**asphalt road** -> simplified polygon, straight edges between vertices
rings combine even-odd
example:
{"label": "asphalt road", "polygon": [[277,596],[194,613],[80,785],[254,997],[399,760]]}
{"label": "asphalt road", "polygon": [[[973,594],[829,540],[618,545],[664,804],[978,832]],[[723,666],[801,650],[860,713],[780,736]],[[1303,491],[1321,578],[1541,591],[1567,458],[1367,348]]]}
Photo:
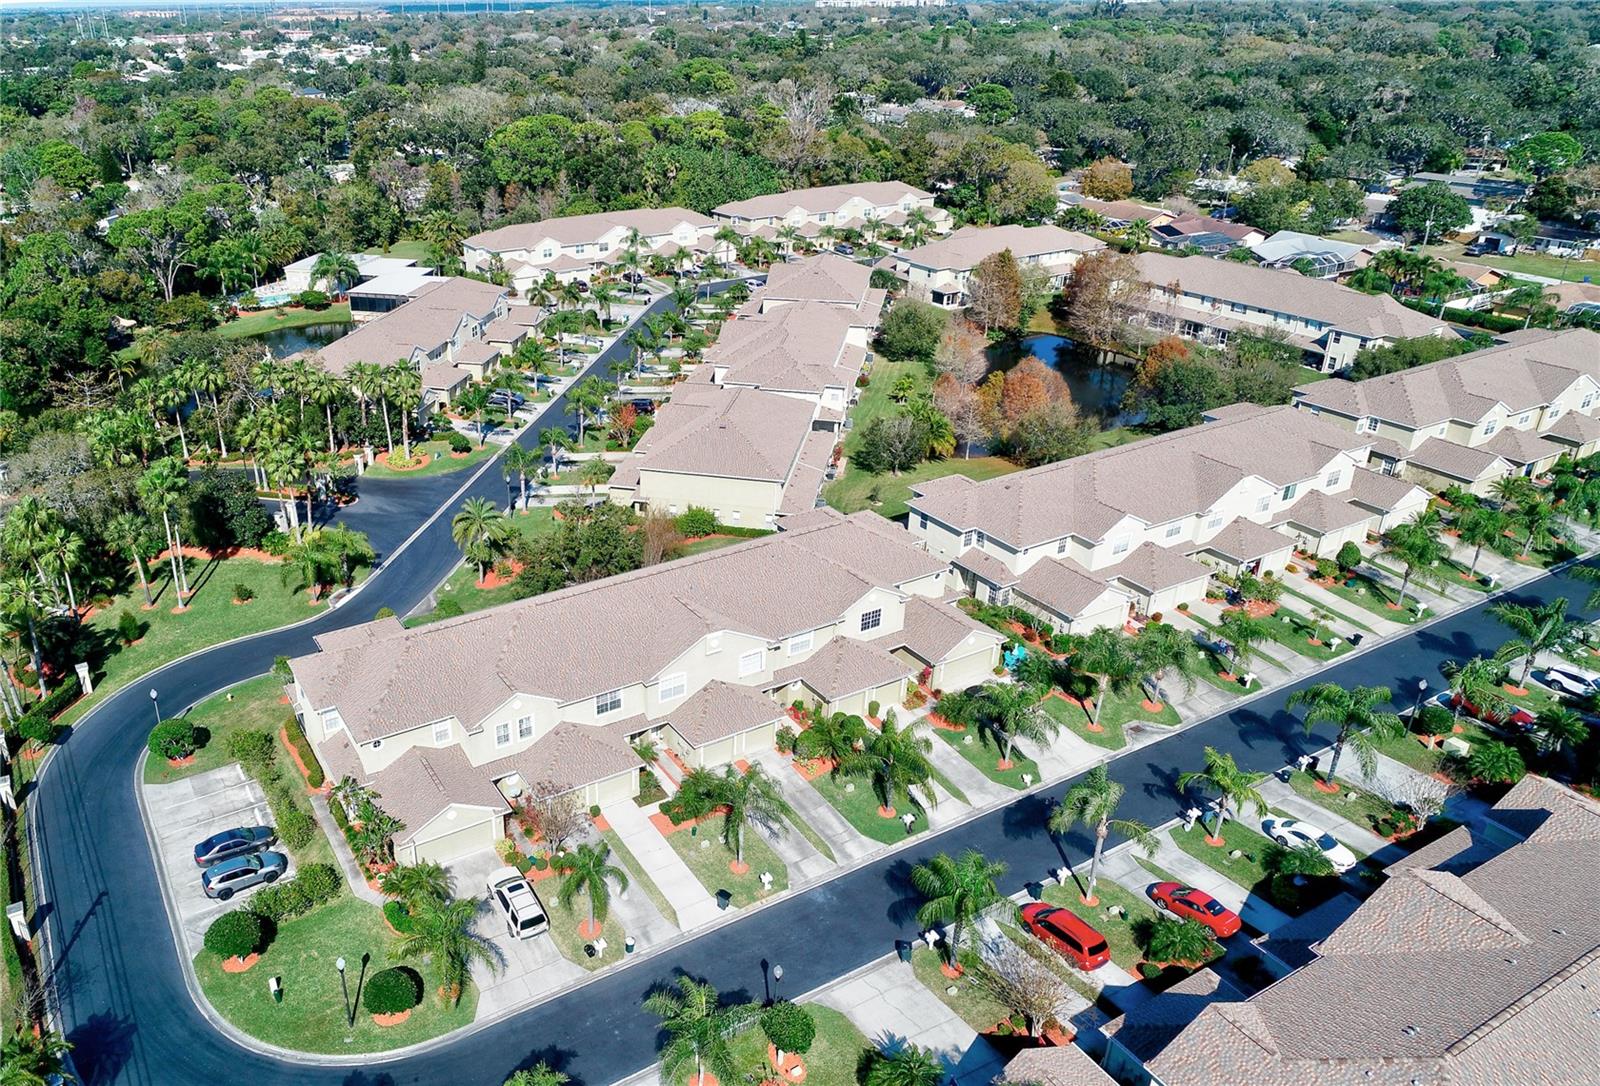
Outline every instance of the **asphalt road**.
{"label": "asphalt road", "polygon": [[[268,669],[275,655],[309,652],[315,632],[368,620],[381,605],[405,614],[459,558],[449,535],[449,514],[466,495],[500,498],[505,487],[492,464],[449,498],[412,543],[384,564],[348,605],[301,626],[260,635],[172,664],[110,698],[74,729],[49,762],[29,801],[41,905],[39,920],[47,929],[60,1017],[84,1082],[208,1086],[224,1083],[497,1086],[516,1068],[544,1059],[589,1086],[608,1084],[654,1062],[657,1036],[654,1022],[638,1009],[644,992],[681,971],[708,979],[730,998],[761,996],[763,959],[784,965],[783,993],[797,995],[881,956],[915,929],[906,876],[911,865],[934,852],[976,848],[1009,865],[1008,892],[1085,853],[1090,841],[1080,834],[1058,845],[1041,831],[1050,797],[1036,793],[919,842],[913,847],[791,896],[568,994],[425,1052],[393,1061],[318,1067],[272,1059],[241,1048],[214,1031],[189,998],[168,924],[136,799],[134,770],[153,716],[146,690],[157,687],[169,712]],[[1284,707],[1290,686],[1110,763],[1113,777],[1128,789],[1121,816],[1159,824],[1179,812],[1175,775],[1199,765],[1206,744],[1232,752],[1245,768],[1271,770],[1328,741],[1328,734],[1306,737]],[[1439,687],[1441,663],[1494,649],[1506,635],[1481,604],[1322,671],[1313,679],[1412,690],[1421,677]],[[1556,575],[1520,588],[1513,595],[1533,603],[1555,597],[1586,599],[1588,586]]]}

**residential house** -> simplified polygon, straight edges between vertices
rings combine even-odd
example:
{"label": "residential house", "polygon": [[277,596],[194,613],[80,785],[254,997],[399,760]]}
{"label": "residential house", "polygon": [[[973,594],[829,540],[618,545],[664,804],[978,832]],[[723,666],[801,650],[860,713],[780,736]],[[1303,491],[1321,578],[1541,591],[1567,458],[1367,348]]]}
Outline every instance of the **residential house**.
{"label": "residential house", "polygon": [[1270,268],[1292,269],[1303,275],[1319,279],[1332,279],[1363,266],[1370,254],[1366,247],[1357,243],[1343,242],[1297,231],[1281,230],[1249,246],[1259,263]]}
{"label": "residential house", "polygon": [[1294,406],[1356,432],[1373,441],[1373,465],[1386,474],[1397,475],[1437,490],[1454,484],[1483,495],[1506,474],[1540,475],[1564,452],[1580,458],[1600,449],[1600,333],[1583,329],[1556,331],[1535,329],[1507,334],[1497,346],[1359,382],[1321,381],[1294,389]]}
{"label": "residential house", "polygon": [[1152,229],[1169,224],[1180,216],[1176,213],[1162,208],[1149,206],[1126,200],[1105,201],[1085,196],[1072,188],[1057,186],[1058,210],[1067,210],[1075,207],[1082,208],[1099,216],[1107,227],[1114,230],[1123,228],[1135,221],[1146,221]]}
{"label": "residential house", "polygon": [[897,704],[909,680],[931,668],[933,685],[953,689],[979,682],[996,665],[1001,638],[944,601],[947,565],[877,516],[818,510],[784,531],[757,540],[411,629],[392,618],[317,635],[317,651],[290,661],[292,705],[331,779],[351,778],[377,789],[382,807],[405,824],[393,843],[400,862],[448,861],[488,849],[504,835],[513,803],[533,789],[572,793],[585,805],[632,802],[642,765],[634,744],[644,738],[671,750],[689,767],[713,767],[771,748],[786,705],[799,698],[832,711],[864,712],[869,703]]}
{"label": "residential house", "polygon": [[1478,233],[1476,243],[1487,253],[1514,253],[1523,249],[1567,259],[1600,259],[1600,234],[1566,223],[1540,221],[1534,225],[1531,237],[1524,242],[1500,221]]}
{"label": "residential house", "polygon": [[[1600,1019],[1600,917],[1588,906],[1600,868],[1600,803],[1540,776],[1528,776],[1469,827],[1459,827],[1387,868],[1387,879],[1352,911],[1344,901],[1329,913],[1324,933],[1296,932],[1287,959],[1298,964],[1288,975],[1246,999],[1205,970],[1105,1026],[1109,1044],[1104,1066],[1122,1082],[1158,1086],[1215,1086],[1220,1083],[1283,1086],[1323,1083],[1411,1086],[1448,1083],[1493,1086],[1587,1086],[1595,1080],[1596,1021]],[[1263,950],[1273,951],[1277,932],[1262,941]]]}
{"label": "residential house", "polygon": [[1289,408],[1238,404],[1210,412],[1202,425],[982,482],[957,475],[912,484],[907,527],[933,553],[952,561],[952,585],[989,602],[1016,603],[1045,617],[1061,631],[1079,633],[1103,626],[1121,626],[1132,616],[1159,614],[1201,599],[1211,570],[1266,572],[1282,570],[1296,547],[1329,557],[1346,541],[1362,539],[1425,508],[1429,496],[1417,487],[1366,469],[1372,439]]}
{"label": "residential house", "polygon": [[[468,269],[488,273],[499,263],[514,288],[522,295],[548,275],[562,282],[589,279],[603,269],[617,265],[621,257],[635,247],[642,259],[655,255],[697,258],[727,250],[712,239],[718,224],[708,216],[683,208],[672,207],[595,213],[506,226],[472,235],[463,244],[463,261]],[[636,246],[630,244],[636,230],[638,237]]]}
{"label": "residential house", "polygon": [[1266,234],[1258,229],[1247,225],[1194,214],[1185,214],[1152,229],[1152,239],[1163,248],[1188,250],[1197,249],[1205,255],[1221,255],[1239,247],[1250,247],[1266,239]]}
{"label": "residential house", "polygon": [[1051,225],[1028,226],[1012,225],[995,227],[964,226],[943,239],[884,258],[880,264],[907,281],[909,294],[947,308],[958,308],[969,304],[969,281],[973,270],[986,258],[1008,249],[1025,272],[1036,268],[1048,277],[1051,288],[1060,289],[1075,262],[1083,255],[1105,249],[1105,243],[1090,236]]}
{"label": "residential house", "polygon": [[1135,319],[1156,330],[1209,344],[1225,344],[1236,332],[1282,339],[1302,350],[1305,364],[1323,373],[1348,368],[1361,348],[1387,345],[1406,338],[1450,335],[1446,323],[1406,307],[1387,295],[1367,295],[1334,282],[1304,276],[1295,271],[1271,269],[1232,261],[1145,252],[1136,257],[1141,277],[1150,289]]}
{"label": "residential house", "polygon": [[729,388],[748,387],[805,400],[824,409],[817,422],[830,430],[842,429],[845,411],[854,400],[858,380],[869,356],[859,332],[870,331],[854,321],[851,310],[818,302],[796,302],[726,322],[716,344],[704,351],[702,371],[713,384]]}
{"label": "residential house", "polygon": [[1083,1049],[1072,1043],[1021,1049],[1008,1061],[1001,1077],[995,1081],[998,1086],[1115,1086],[1115,1080],[1105,1073]]}
{"label": "residential house", "polygon": [[933,194],[898,181],[848,183],[783,192],[730,202],[713,209],[713,215],[721,224],[730,225],[743,236],[758,236],[777,242],[781,228],[790,227],[809,239],[821,236],[825,227],[832,231],[855,230],[873,234],[881,227],[904,228],[911,217],[919,214],[933,231],[948,230],[952,219],[948,211],[935,207]]}
{"label": "residential house", "polygon": [[[314,288],[330,294],[335,293],[333,284],[323,276],[314,276],[313,270],[317,262],[325,254],[317,253],[285,265],[282,279],[279,283],[263,286],[258,293],[295,295]],[[432,276],[431,270],[417,267],[415,259],[393,257],[374,254],[353,254],[351,258],[356,263],[358,284],[393,275],[409,275],[414,280]],[[352,305],[352,316],[361,319]]]}

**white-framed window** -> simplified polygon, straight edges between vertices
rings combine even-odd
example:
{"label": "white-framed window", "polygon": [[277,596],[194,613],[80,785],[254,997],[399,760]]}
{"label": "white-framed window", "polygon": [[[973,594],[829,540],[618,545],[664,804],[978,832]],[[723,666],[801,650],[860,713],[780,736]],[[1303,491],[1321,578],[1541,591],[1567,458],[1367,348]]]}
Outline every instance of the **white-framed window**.
{"label": "white-framed window", "polygon": [[1256,512],[1265,512],[1270,509],[1272,500],[1270,495],[1264,495],[1256,502]]}
{"label": "white-framed window", "polygon": [[760,673],[764,668],[764,650],[758,648],[740,655],[738,665],[738,674],[741,678]]}
{"label": "white-framed window", "polygon": [[862,613],[860,617],[859,628],[861,632],[866,632],[880,627],[882,619],[882,608],[876,608]]}
{"label": "white-framed window", "polygon": [[452,736],[452,725],[449,719],[435,722],[432,728],[432,738],[435,745],[440,745],[450,743]]}
{"label": "white-framed window", "polygon": [[1590,393],[1585,395],[1580,404],[1580,410],[1587,410],[1592,404],[1594,400],[1594,393]]}
{"label": "white-framed window", "polygon": [[962,539],[962,547],[969,547],[973,545],[977,537],[977,531],[970,529],[963,532]]}
{"label": "white-framed window", "polygon": [[503,747],[509,745],[511,741],[511,726],[510,722],[500,722],[495,725],[495,747]]}
{"label": "white-framed window", "polygon": [[1281,493],[1281,500],[1286,502],[1291,500],[1296,496],[1298,483],[1290,483],[1284,487]]}
{"label": "white-framed window", "polygon": [[1131,540],[1127,537],[1121,537],[1113,541],[1111,554],[1116,555],[1120,555],[1128,552],[1131,545]]}
{"label": "white-framed window", "polygon": [[1531,417],[1531,413],[1526,412],[1519,416],[1518,425],[1526,425],[1529,421]]}
{"label": "white-framed window", "polygon": [[926,530],[928,526],[928,517],[924,514],[919,513],[918,517],[919,529]]}
{"label": "white-framed window", "polygon": [[663,704],[683,697],[687,689],[687,678],[685,673],[677,673],[662,677],[658,684],[657,693],[659,702]]}
{"label": "white-framed window", "polygon": [[1367,432],[1376,432],[1379,426],[1379,422],[1378,418],[1369,416],[1362,419],[1361,429]]}
{"label": "white-framed window", "polygon": [[1215,514],[1207,522],[1207,529],[1215,529],[1221,526],[1223,519],[1222,514]]}
{"label": "white-framed window", "polygon": [[1552,422],[1559,418],[1563,411],[1558,407],[1552,406],[1547,415],[1547,421]]}
{"label": "white-framed window", "polygon": [[732,509],[729,514],[729,519],[730,523],[736,523],[740,520],[741,516],[740,510],[736,509]]}
{"label": "white-framed window", "polygon": [[1329,488],[1337,487],[1340,483],[1341,479],[1341,473],[1338,469],[1329,472],[1325,480],[1325,486]]}
{"label": "white-framed window", "polygon": [[975,533],[975,544],[979,549],[983,549],[988,541],[986,534],[980,530]]}
{"label": "white-framed window", "polygon": [[1496,420],[1490,419],[1484,423],[1482,431],[1485,437],[1491,435],[1496,431],[1498,424]]}
{"label": "white-framed window", "polygon": [[611,713],[620,709],[622,705],[622,693],[619,689],[600,694],[595,697],[595,712],[597,716]]}
{"label": "white-framed window", "polygon": [[345,726],[341,716],[336,708],[320,711],[319,716],[325,733],[330,735],[336,732],[344,730]]}
{"label": "white-framed window", "polygon": [[1067,553],[1068,545],[1068,541],[1064,538],[1057,541],[1056,550],[1056,555],[1063,555]]}
{"label": "white-framed window", "polygon": [[519,740],[528,740],[532,738],[534,733],[533,720],[531,716],[525,716],[518,719],[517,724],[517,735]]}
{"label": "white-framed window", "polygon": [[1175,538],[1181,534],[1183,529],[1183,524],[1180,522],[1169,525],[1164,532],[1164,538],[1170,539]]}
{"label": "white-framed window", "polygon": [[791,656],[798,655],[810,651],[814,642],[814,631],[808,631],[790,639],[787,646],[787,653]]}

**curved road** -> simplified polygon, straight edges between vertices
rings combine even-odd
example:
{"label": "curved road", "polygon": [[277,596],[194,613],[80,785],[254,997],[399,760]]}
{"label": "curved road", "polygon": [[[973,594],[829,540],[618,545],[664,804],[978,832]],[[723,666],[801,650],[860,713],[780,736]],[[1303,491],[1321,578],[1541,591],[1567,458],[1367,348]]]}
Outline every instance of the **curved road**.
{"label": "curved road", "polygon": [[[306,624],[228,644],[172,665],[111,697],[77,726],[50,759],[29,800],[42,924],[46,927],[59,1015],[84,1082],[171,1085],[248,1081],[253,1086],[284,1084],[450,1084],[498,1086],[511,1071],[543,1059],[590,1086],[603,1086],[651,1064],[656,1056],[656,1023],[639,1009],[644,992],[680,970],[708,979],[731,998],[762,996],[762,958],[785,965],[785,993],[800,994],[881,956],[914,928],[906,872],[931,852],[975,848],[1009,864],[1008,892],[1062,863],[1057,845],[1041,832],[1049,796],[1038,792],[915,843],[912,847],[792,895],[569,993],[411,1056],[318,1066],[284,1061],[243,1049],[214,1031],[190,999],[174,945],[136,799],[134,770],[151,721],[146,688],[156,685],[169,706],[187,706],[244,677],[263,673],[276,655],[309,652],[316,632],[368,620],[381,605],[405,613],[457,562],[447,514],[468,493],[498,499],[504,486],[493,464],[474,476],[346,606]],[[1175,775],[1198,764],[1205,744],[1232,752],[1246,768],[1271,770],[1331,738],[1305,735],[1284,707],[1290,685],[1110,763],[1112,775],[1128,789],[1121,815],[1156,824],[1176,815]],[[1481,603],[1314,675],[1317,681],[1413,688],[1420,677],[1438,683],[1440,663],[1493,649],[1505,635]],[[1512,596],[1529,601],[1586,597],[1588,587],[1557,574],[1522,587]],[[1081,834],[1064,842],[1072,859],[1081,859],[1089,843]]]}

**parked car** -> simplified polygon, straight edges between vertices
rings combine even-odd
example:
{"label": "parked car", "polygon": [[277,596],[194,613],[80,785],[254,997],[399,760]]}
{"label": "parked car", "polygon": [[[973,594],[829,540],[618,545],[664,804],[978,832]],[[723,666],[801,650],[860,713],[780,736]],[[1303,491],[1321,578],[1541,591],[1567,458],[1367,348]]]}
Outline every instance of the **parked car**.
{"label": "parked car", "polygon": [[638,415],[650,415],[654,413],[656,409],[656,402],[647,396],[631,399],[630,404]]}
{"label": "parked car", "polygon": [[491,407],[503,407],[510,411],[520,410],[526,401],[525,397],[513,391],[504,389],[497,389],[491,393],[487,403]]}
{"label": "parked car", "polygon": [[1201,890],[1175,882],[1168,881],[1154,884],[1147,888],[1147,894],[1158,908],[1183,919],[1193,919],[1208,928],[1221,939],[1238,933],[1241,928],[1240,916]]}
{"label": "parked car", "polygon": [[1311,825],[1292,818],[1266,818],[1261,823],[1262,832],[1284,847],[1299,848],[1309,844],[1315,846],[1331,863],[1336,873],[1342,874],[1355,866],[1356,858],[1353,853],[1330,834]]}
{"label": "parked car", "polygon": [[1486,724],[1522,732],[1531,730],[1535,722],[1535,716],[1523,707],[1514,707],[1509,716],[1490,710],[1482,710],[1456,692],[1446,692],[1439,701],[1444,707],[1454,710],[1458,708],[1467,715]]}
{"label": "parked car", "polygon": [[834,246],[834,252],[840,255],[849,257],[854,255],[855,250],[852,245],[845,243],[839,243]]}
{"label": "parked car", "polygon": [[260,884],[274,882],[287,871],[288,858],[280,852],[267,851],[237,857],[223,861],[205,870],[202,875],[202,888],[207,897],[223,901],[229,900],[238,892]]}
{"label": "parked car", "polygon": [[489,896],[505,920],[508,934],[513,938],[524,939],[533,937],[548,930],[548,920],[542,905],[527,879],[515,867],[505,866],[489,874],[487,886]]}
{"label": "parked car", "polygon": [[1109,947],[1104,937],[1086,922],[1070,911],[1041,902],[1033,902],[1023,907],[1021,914],[1025,926],[1033,935],[1084,971],[1092,971],[1110,960]]}
{"label": "parked car", "polygon": [[642,273],[630,271],[625,273],[621,276],[621,280],[631,285],[639,285],[643,283],[646,277]]}
{"label": "parked car", "polygon": [[574,280],[573,284],[576,290],[582,294],[587,294],[590,289],[589,282],[582,280]]}
{"label": "parked car", "polygon": [[207,867],[228,859],[257,851],[271,844],[275,839],[275,830],[269,826],[249,826],[230,829],[212,835],[194,846],[194,858],[197,865]]}
{"label": "parked car", "polygon": [[1577,697],[1588,697],[1600,692],[1600,674],[1576,666],[1563,664],[1546,669],[1541,679],[1544,684],[1554,690]]}
{"label": "parked car", "polygon": [[749,277],[746,281],[749,286],[753,289],[757,289],[767,285],[767,277],[763,275]]}

